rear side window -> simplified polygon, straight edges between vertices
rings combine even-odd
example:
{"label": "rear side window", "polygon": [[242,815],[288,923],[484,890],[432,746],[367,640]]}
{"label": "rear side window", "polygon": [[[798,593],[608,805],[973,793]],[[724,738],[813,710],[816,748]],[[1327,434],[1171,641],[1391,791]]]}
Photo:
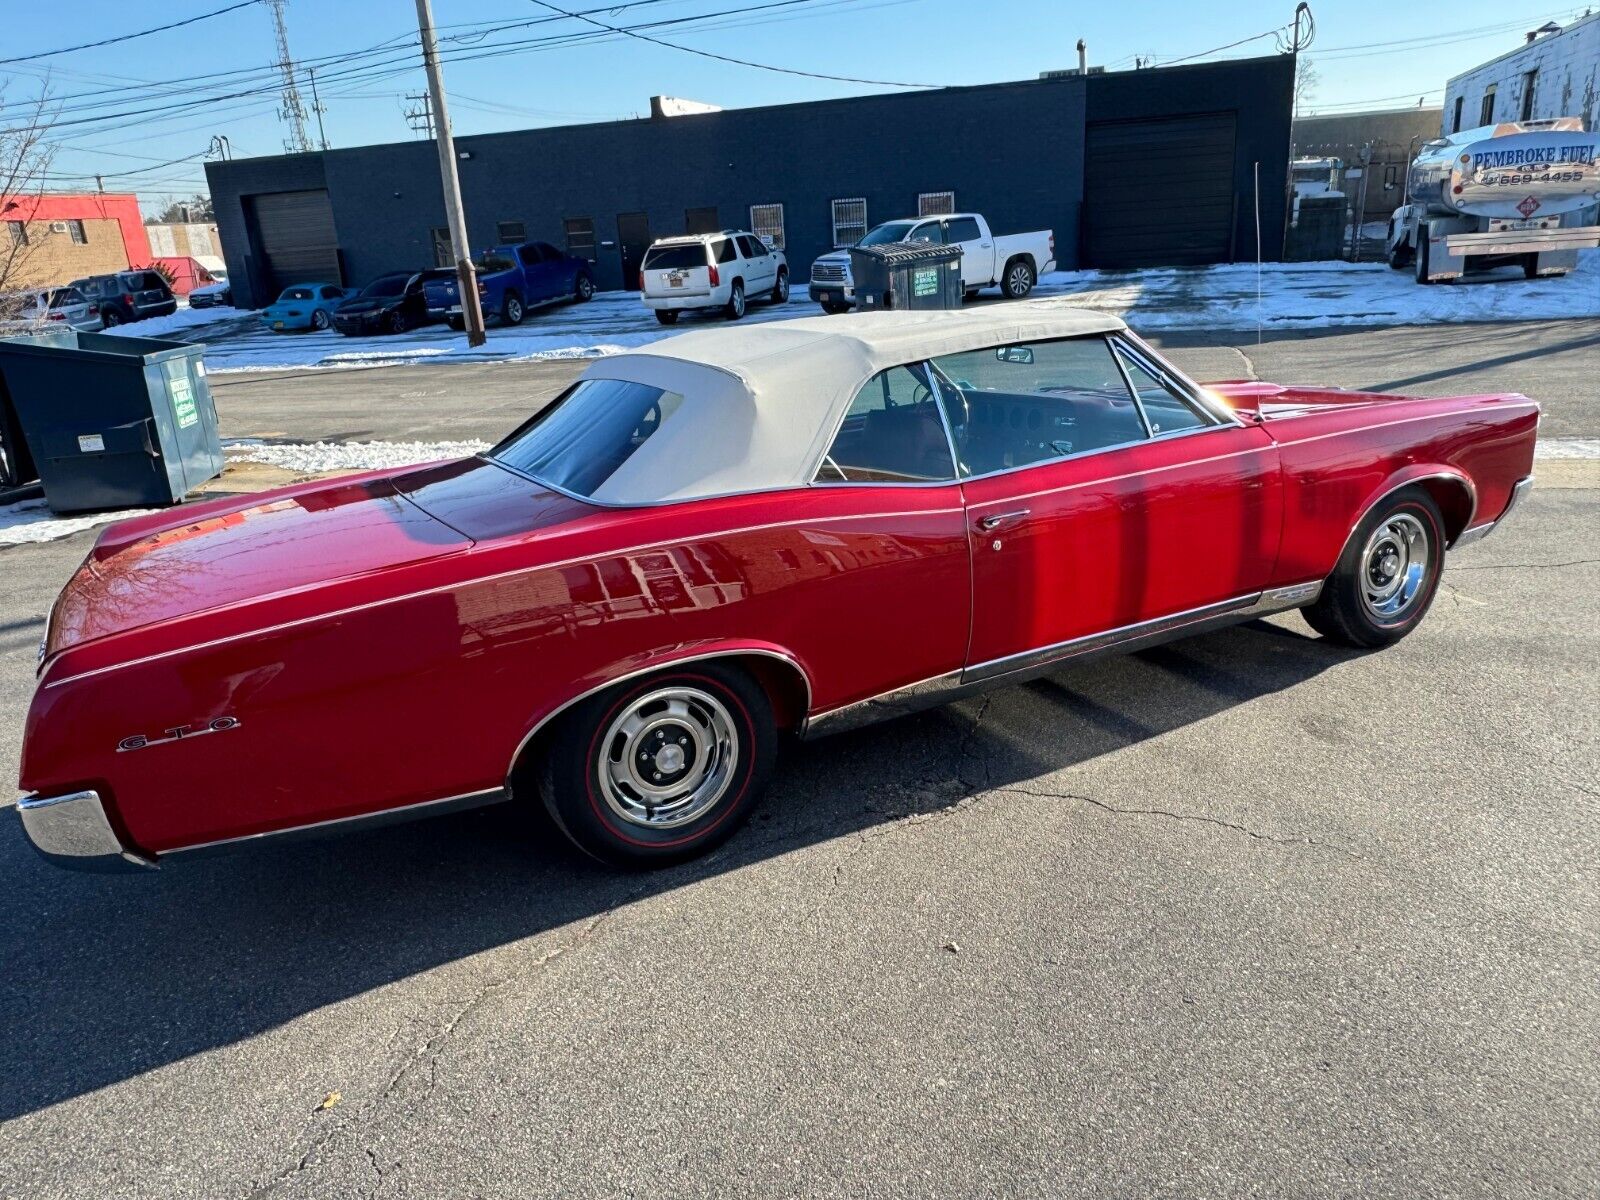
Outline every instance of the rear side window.
{"label": "rear side window", "polygon": [[647,253],[643,263],[644,269],[684,270],[707,266],[705,245],[698,243],[653,246]]}
{"label": "rear side window", "polygon": [[981,234],[977,222],[973,217],[959,217],[951,219],[947,222],[948,240],[953,243],[980,240]]}
{"label": "rear side window", "polygon": [[336,299],[343,295],[342,289],[329,285],[321,288],[321,295],[323,299]]}
{"label": "rear side window", "polygon": [[677,413],[684,399],[680,394],[629,381],[591,379],[579,381],[568,392],[490,452],[491,458],[544,484],[589,498],[652,436]]}
{"label": "rear side window", "polygon": [[720,263],[734,263],[737,257],[734,243],[732,239],[723,239],[713,245],[716,261]]}
{"label": "rear side window", "polygon": [[856,396],[815,476],[816,483],[908,483],[948,480],[955,476],[949,441],[925,364],[893,367],[872,377]]}
{"label": "rear side window", "polygon": [[496,273],[514,269],[516,265],[509,257],[485,251],[478,259],[477,268],[480,272],[489,273]]}

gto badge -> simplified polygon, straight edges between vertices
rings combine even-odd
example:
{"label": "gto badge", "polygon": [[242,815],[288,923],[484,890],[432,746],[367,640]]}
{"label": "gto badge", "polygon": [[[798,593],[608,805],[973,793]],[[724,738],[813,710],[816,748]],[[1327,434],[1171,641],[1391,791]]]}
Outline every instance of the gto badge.
{"label": "gto badge", "polygon": [[121,740],[117,745],[117,752],[133,751],[156,745],[170,743],[204,735],[238,728],[242,722],[231,716],[221,716],[199,726],[180,726],[164,730],[161,736],[132,735]]}

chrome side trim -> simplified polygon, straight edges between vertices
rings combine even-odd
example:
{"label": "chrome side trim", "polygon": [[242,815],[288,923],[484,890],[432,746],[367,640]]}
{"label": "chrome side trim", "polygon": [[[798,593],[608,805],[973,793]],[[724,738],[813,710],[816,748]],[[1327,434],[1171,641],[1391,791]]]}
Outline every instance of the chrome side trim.
{"label": "chrome side trim", "polygon": [[20,797],[15,806],[27,838],[42,857],[57,866],[90,871],[121,870],[133,867],[152,867],[154,863],[126,848],[111,827],[99,794],[91,789],[59,796],[45,797],[33,795]]}
{"label": "chrome side trim", "polygon": [[940,705],[993,687],[1019,683],[1047,673],[1063,663],[1135,651],[1170,641],[1313,603],[1324,586],[1319,580],[1279,587],[1160,618],[1086,636],[942,674],[813,716],[801,732],[806,740],[842,732]]}
{"label": "chrome side trim", "polygon": [[[608,688],[640,677],[686,664],[722,658],[752,656],[767,657],[794,667],[805,687],[804,714],[810,714],[814,692],[809,674],[794,656],[779,651],[759,648],[727,648],[715,651],[655,662],[607,679],[566,700],[541,718],[520,740],[509,761],[506,772],[506,792],[510,792],[510,780],[517,764],[526,748],[542,729],[572,706]],[[803,716],[801,722],[802,732],[806,726],[807,718]]]}
{"label": "chrome side trim", "polygon": [[1453,550],[1473,543],[1487,536],[1498,528],[1508,519],[1534,483],[1534,476],[1530,475],[1518,481],[1514,484],[1506,507],[1499,517],[1485,523],[1465,529],[1449,548]]}
{"label": "chrome side trim", "polygon": [[378,828],[433,816],[482,807],[511,799],[508,788],[493,788],[476,792],[383,810],[378,812],[338,818],[282,829],[228,838],[176,848],[162,853],[162,859],[175,855],[188,856],[270,840],[276,843],[314,838],[362,829]]}

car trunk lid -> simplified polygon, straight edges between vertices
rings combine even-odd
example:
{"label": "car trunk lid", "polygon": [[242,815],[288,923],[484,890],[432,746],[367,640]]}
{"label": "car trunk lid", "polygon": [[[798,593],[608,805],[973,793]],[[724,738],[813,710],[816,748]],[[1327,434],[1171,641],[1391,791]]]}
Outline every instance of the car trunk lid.
{"label": "car trunk lid", "polygon": [[110,526],[58,599],[50,624],[46,654],[139,628],[410,565],[467,549],[472,540],[409,502],[386,476],[336,481],[264,495],[249,505],[201,505],[188,516],[181,511]]}

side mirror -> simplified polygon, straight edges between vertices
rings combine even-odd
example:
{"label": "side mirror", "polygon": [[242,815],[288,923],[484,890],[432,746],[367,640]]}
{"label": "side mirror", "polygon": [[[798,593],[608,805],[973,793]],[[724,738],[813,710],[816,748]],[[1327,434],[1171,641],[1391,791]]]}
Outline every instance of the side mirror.
{"label": "side mirror", "polygon": [[1031,365],[1034,361],[1034,352],[1030,347],[1022,346],[997,347],[995,354],[997,361],[1023,365]]}

